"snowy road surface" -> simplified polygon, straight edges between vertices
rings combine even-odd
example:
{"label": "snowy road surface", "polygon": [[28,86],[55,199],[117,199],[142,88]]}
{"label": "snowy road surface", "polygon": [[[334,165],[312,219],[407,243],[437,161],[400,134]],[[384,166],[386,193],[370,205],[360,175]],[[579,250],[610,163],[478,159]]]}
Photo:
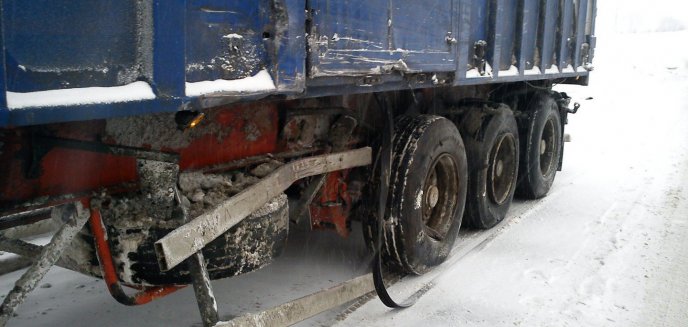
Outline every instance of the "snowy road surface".
{"label": "snowy road surface", "polygon": [[[405,279],[392,287],[392,293],[401,296],[427,285],[433,286],[413,308],[391,311],[374,298],[351,313],[343,314],[345,307],[325,313],[301,324],[305,326],[333,325],[352,326],[688,326],[688,46],[688,31],[665,33],[617,35],[600,40],[591,87],[559,86],[583,105],[579,113],[571,117],[567,132],[573,135],[573,142],[566,145],[564,171],[559,173],[550,195],[542,201],[515,202],[508,220],[490,233],[466,231],[448,262],[425,276]],[[268,308],[369,271],[368,258],[357,233],[347,240],[338,239],[334,234],[296,232],[284,256],[266,269],[246,275],[213,283],[223,318]],[[187,289],[142,307],[129,308],[118,304],[108,295],[103,282],[54,267],[40,287],[28,297],[8,326],[193,326],[201,322],[191,290]],[[0,277],[0,295],[8,292],[21,271]]]}
{"label": "snowy road surface", "polygon": [[[598,53],[591,87],[560,86],[558,90],[567,92],[583,105],[579,113],[571,117],[567,132],[572,134],[573,142],[566,145],[564,171],[558,174],[550,195],[526,212],[513,215],[524,203],[517,203],[511,212],[512,219],[495,238],[449,266],[442,266],[440,275],[432,280],[434,287],[411,309],[392,312],[377,301],[372,301],[350,315],[340,326],[688,326],[688,47],[684,44],[671,44],[677,40],[688,40],[688,33],[684,32],[622,35],[599,42],[605,46]],[[400,293],[428,282],[425,277],[395,285]],[[619,53],[626,53],[621,59],[615,56]]]}

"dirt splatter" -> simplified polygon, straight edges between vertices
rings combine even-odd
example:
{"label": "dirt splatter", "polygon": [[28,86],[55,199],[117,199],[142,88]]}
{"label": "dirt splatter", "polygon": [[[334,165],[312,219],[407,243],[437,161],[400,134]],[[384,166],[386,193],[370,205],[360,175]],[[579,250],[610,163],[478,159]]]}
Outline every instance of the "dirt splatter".
{"label": "dirt splatter", "polygon": [[180,149],[189,146],[193,141],[208,135],[215,135],[219,142],[231,133],[232,128],[216,123],[216,112],[209,109],[206,113],[206,118],[195,128],[183,130],[179,130],[172,113],[167,113],[139,116],[132,116],[119,118],[109,119],[106,124],[105,140],[114,142],[125,146],[150,148],[154,150],[171,149]]}

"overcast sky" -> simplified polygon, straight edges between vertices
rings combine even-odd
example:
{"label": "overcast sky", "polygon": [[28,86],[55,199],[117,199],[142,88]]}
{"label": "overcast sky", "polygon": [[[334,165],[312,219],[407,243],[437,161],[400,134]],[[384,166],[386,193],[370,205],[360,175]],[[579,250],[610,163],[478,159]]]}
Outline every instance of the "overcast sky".
{"label": "overcast sky", "polygon": [[684,29],[688,29],[688,1],[684,0],[654,0],[650,1],[632,0],[600,0],[598,3],[598,10],[605,13],[597,16],[606,18],[597,20],[597,34],[616,33],[666,31]]}

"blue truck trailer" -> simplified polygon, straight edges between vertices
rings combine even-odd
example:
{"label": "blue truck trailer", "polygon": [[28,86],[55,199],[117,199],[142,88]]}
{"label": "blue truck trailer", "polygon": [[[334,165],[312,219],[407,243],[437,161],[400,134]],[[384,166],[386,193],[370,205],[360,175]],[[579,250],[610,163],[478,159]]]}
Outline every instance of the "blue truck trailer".
{"label": "blue truck trailer", "polygon": [[[487,230],[503,220],[514,195],[534,199],[545,196],[562,164],[564,127],[571,110],[569,96],[551,90],[555,83],[587,85],[594,55],[596,0],[373,0],[369,1],[289,0],[234,1],[230,0],[0,1],[0,154],[0,231],[50,218],[65,223],[48,246],[40,247],[0,235],[0,250],[31,257],[36,262],[5,299],[0,311],[0,327],[53,264],[104,279],[115,300],[128,305],[143,304],[190,284],[195,288],[205,325],[217,324],[217,309],[207,280],[239,275],[267,265],[284,248],[290,224],[307,223],[315,230],[332,230],[346,238],[354,221],[360,221],[367,243],[375,256],[375,285],[385,304],[395,306],[378,278],[384,268],[419,275],[446,259],[462,224]],[[136,287],[138,294],[125,293],[124,287]]]}

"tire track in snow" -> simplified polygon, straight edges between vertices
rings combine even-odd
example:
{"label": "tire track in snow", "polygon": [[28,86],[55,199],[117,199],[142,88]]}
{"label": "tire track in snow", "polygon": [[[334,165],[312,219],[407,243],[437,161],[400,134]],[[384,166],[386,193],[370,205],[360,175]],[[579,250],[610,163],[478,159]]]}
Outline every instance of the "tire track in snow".
{"label": "tire track in snow", "polygon": [[[460,230],[459,239],[446,261],[425,274],[421,276],[406,276],[400,279],[393,280],[389,288],[393,292],[392,296],[397,298],[397,300],[411,296],[416,297],[418,300],[435,286],[446,271],[470,254],[478,253],[498,237],[509,230],[509,228],[532,216],[547,206],[547,204],[557,199],[563,194],[561,190],[553,190],[553,192],[543,199],[530,201],[515,201],[510,209],[509,215],[501,222],[489,230]],[[336,321],[344,321],[360,307],[377,297],[375,292],[371,292],[351,304],[336,317]]]}

